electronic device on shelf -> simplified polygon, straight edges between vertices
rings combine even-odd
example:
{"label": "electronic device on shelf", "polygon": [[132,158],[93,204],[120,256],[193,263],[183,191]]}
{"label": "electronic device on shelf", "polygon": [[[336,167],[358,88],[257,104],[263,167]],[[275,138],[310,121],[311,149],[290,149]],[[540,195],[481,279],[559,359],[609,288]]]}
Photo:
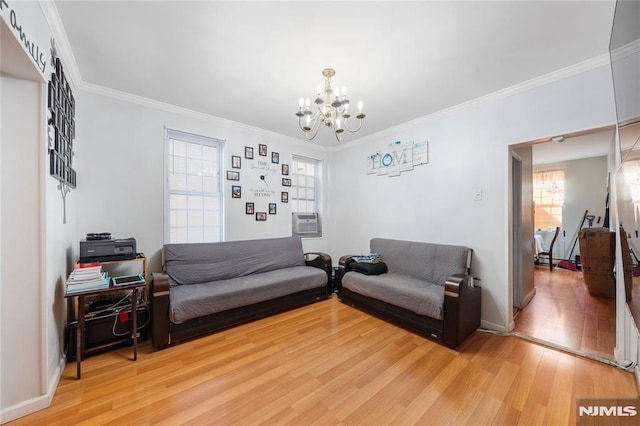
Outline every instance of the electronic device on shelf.
{"label": "electronic device on shelf", "polygon": [[[93,262],[98,261],[102,262],[135,259],[137,255],[136,242],[135,238],[116,239],[111,238],[107,239],[84,239],[80,241],[80,262]],[[105,235],[106,233],[98,235]]]}
{"label": "electronic device on shelf", "polygon": [[134,275],[120,276],[112,278],[112,283],[114,287],[135,284],[141,284],[146,282],[142,274],[136,274]]}

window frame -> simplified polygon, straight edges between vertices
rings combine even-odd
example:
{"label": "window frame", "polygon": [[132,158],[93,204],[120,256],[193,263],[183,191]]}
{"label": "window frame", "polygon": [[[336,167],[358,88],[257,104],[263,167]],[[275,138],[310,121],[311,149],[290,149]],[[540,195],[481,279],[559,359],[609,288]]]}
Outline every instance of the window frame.
{"label": "window frame", "polygon": [[[164,184],[163,188],[164,198],[164,233],[163,240],[165,244],[184,243],[191,241],[171,241],[171,204],[170,199],[173,194],[184,195],[211,196],[211,194],[217,195],[218,221],[217,225],[218,241],[224,241],[224,214],[225,200],[223,174],[224,144],[225,140],[190,133],[173,129],[165,128],[164,159]],[[217,150],[216,166],[217,170],[217,192],[213,193],[209,193],[203,190],[199,191],[179,191],[175,190],[170,187],[170,154],[171,140],[176,140],[202,146],[210,146]],[[210,241],[203,238],[203,241],[209,242]]]}
{"label": "window frame", "polygon": [[[322,160],[301,155],[296,154],[292,154],[292,163],[290,167],[290,171],[292,182],[291,193],[289,197],[289,202],[291,205],[292,235],[304,238],[317,238],[322,237],[322,230],[321,193],[321,186]],[[294,205],[298,205],[302,201],[306,203],[311,201],[306,198],[302,199],[298,197],[300,188],[305,189],[305,194],[310,188],[308,185],[300,186],[297,170],[296,163],[312,164],[314,168],[313,181],[313,211],[301,211],[294,209]],[[294,230],[294,215],[297,213],[316,213],[318,222],[318,232],[311,234],[297,234]]]}
{"label": "window frame", "polygon": [[[565,183],[566,178],[564,170],[540,170],[533,172],[533,191],[534,219],[534,228],[542,230],[554,229],[558,226],[563,228],[564,192]],[[550,192],[544,186],[544,181],[550,177],[553,179],[557,178],[561,180],[561,195],[559,200]],[[543,227],[538,220],[538,210],[547,211],[557,222]],[[552,203],[541,203],[546,198],[550,199]],[[559,210],[559,213],[554,213],[554,210]]]}

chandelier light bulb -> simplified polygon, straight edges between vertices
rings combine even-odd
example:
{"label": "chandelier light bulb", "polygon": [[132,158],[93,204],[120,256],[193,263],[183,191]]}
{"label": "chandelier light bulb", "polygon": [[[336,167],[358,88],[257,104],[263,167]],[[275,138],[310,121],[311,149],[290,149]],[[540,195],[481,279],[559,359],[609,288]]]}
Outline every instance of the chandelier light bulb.
{"label": "chandelier light bulb", "polygon": [[358,104],[358,108],[360,114],[362,111],[363,105],[362,101],[359,101]]}
{"label": "chandelier light bulb", "polygon": [[317,93],[319,97],[322,91],[321,87],[319,84],[317,87]]}
{"label": "chandelier light bulb", "polygon": [[309,108],[310,104],[310,99],[308,98],[306,98],[305,102],[307,110]]}
{"label": "chandelier light bulb", "polygon": [[304,101],[302,97],[299,100],[299,107],[302,108],[304,104]]}
{"label": "chandelier light bulb", "polygon": [[342,87],[342,92],[343,96],[346,96],[347,92],[347,90],[345,86]]}
{"label": "chandelier light bulb", "polygon": [[340,95],[340,89],[338,88],[336,88],[335,93],[337,99]]}

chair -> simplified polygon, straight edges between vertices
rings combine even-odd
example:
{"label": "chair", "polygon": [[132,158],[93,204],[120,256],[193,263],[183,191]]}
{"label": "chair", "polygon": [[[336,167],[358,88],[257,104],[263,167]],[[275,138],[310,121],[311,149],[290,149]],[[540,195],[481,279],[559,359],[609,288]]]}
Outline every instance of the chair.
{"label": "chair", "polygon": [[539,260],[540,256],[544,256],[548,257],[550,271],[553,271],[553,248],[559,234],[560,228],[561,227],[556,227],[555,233],[553,238],[550,244],[548,249],[544,248],[544,250],[539,252],[538,253],[538,258]]}

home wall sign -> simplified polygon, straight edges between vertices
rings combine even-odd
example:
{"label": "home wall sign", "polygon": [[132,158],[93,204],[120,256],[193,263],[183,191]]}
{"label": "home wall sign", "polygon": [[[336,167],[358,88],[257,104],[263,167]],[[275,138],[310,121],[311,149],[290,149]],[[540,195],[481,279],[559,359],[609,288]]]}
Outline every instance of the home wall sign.
{"label": "home wall sign", "polygon": [[429,163],[428,146],[428,141],[424,142],[416,142],[412,141],[406,142],[397,141],[390,144],[386,150],[381,152],[379,151],[367,157],[366,162],[367,174],[372,174],[392,176],[398,176],[403,172],[413,170],[414,167]]}

